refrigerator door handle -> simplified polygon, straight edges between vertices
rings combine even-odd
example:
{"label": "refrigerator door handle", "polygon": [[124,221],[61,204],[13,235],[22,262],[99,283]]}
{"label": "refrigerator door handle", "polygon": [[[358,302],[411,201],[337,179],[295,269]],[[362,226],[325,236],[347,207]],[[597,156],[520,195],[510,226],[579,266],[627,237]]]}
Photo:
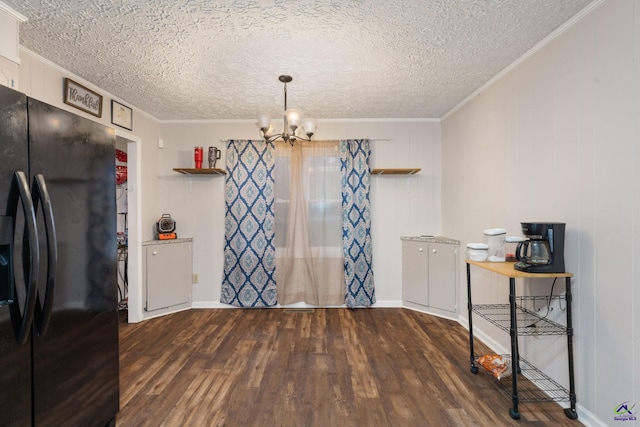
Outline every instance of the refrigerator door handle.
{"label": "refrigerator door handle", "polygon": [[[10,190],[8,200],[7,213],[13,217],[14,227],[13,233],[15,237],[16,219],[19,201],[21,204],[25,220],[26,242],[29,248],[29,260],[25,259],[25,253],[23,257],[23,267],[25,271],[25,295],[23,309],[20,308],[20,303],[17,298],[10,303],[10,310],[16,341],[21,345],[25,344],[31,330],[34,313],[39,265],[39,251],[35,211],[30,193],[28,180],[24,172],[17,170],[14,174],[14,179]],[[17,286],[14,281],[13,287]]]}
{"label": "refrigerator door handle", "polygon": [[44,219],[47,248],[47,273],[44,297],[42,302],[39,292],[36,295],[37,302],[35,308],[35,324],[37,331],[40,336],[46,334],[50,323],[53,307],[53,303],[55,291],[55,285],[57,265],[57,237],[51,200],[48,193],[44,176],[38,173],[34,178],[32,188],[32,194],[34,206],[34,212],[37,214],[39,202],[41,202]]}

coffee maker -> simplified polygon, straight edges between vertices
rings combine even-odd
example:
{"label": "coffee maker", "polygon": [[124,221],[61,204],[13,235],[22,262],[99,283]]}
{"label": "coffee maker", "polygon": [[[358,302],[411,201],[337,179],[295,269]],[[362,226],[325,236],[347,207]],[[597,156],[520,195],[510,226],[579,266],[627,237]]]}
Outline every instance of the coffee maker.
{"label": "coffee maker", "polygon": [[566,224],[554,222],[548,223],[537,223],[525,222],[521,224],[522,232],[528,239],[517,244],[516,251],[516,261],[514,268],[520,271],[535,273],[561,273],[565,272],[564,259],[564,240]]}

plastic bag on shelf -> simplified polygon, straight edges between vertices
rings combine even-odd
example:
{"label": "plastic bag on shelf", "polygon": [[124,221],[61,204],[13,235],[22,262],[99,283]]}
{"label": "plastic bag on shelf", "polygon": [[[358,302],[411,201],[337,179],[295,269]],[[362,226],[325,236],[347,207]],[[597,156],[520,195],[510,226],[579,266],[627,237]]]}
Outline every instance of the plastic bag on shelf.
{"label": "plastic bag on shelf", "polygon": [[511,358],[508,356],[499,355],[495,354],[486,354],[478,358],[478,364],[482,366],[486,370],[491,373],[499,380],[508,376],[512,374],[511,363]]}

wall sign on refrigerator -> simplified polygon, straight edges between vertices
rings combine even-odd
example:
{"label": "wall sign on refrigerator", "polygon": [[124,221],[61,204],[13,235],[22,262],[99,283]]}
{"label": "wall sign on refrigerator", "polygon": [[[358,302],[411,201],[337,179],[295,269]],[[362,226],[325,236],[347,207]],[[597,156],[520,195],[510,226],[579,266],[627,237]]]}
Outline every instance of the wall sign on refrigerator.
{"label": "wall sign on refrigerator", "polygon": [[102,116],[102,101],[103,97],[97,93],[91,90],[68,78],[64,78],[64,97],[63,102],[85,112],[101,118]]}

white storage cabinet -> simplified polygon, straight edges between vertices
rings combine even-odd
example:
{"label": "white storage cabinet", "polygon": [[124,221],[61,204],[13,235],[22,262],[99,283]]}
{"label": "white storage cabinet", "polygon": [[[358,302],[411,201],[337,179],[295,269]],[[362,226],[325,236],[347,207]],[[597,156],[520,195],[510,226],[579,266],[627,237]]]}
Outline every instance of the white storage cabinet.
{"label": "white storage cabinet", "polygon": [[143,283],[145,284],[146,298],[145,311],[152,311],[180,305],[189,304],[191,300],[192,274],[192,238],[158,241],[143,242],[144,254],[144,272]]}
{"label": "white storage cabinet", "polygon": [[442,237],[402,237],[402,272],[403,302],[405,306],[450,319],[457,319],[458,315],[458,255],[459,241]]}

